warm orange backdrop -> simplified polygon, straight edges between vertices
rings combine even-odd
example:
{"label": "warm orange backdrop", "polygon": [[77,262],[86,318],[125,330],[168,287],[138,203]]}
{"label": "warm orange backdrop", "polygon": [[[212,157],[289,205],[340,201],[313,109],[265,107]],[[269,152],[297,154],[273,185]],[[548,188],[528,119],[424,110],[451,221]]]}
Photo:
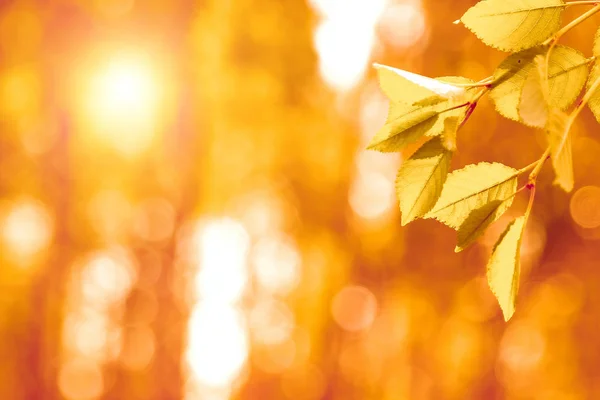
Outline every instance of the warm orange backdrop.
{"label": "warm orange backdrop", "polygon": [[[463,253],[454,254],[455,232],[433,221],[419,221],[401,228],[393,180],[403,157],[362,150],[385,119],[387,107],[369,64],[376,61],[428,76],[460,75],[479,80],[489,76],[505,55],[487,48],[463,27],[452,24],[475,0],[0,0],[0,400],[186,399],[395,400],[406,399],[600,399],[600,341],[597,337],[600,317],[600,127],[587,110],[573,127],[576,188],[570,196],[552,185],[552,171],[544,169],[522,252],[524,273],[515,316],[506,324],[486,284],[484,268],[489,252],[512,212],[493,226],[483,239]],[[454,168],[478,161],[498,161],[520,168],[537,159],[543,150],[543,136],[496,115],[490,102],[484,99],[460,134]],[[567,35],[564,42],[590,55],[592,39],[600,21],[596,16]],[[524,209],[526,196],[515,201],[514,212]],[[565,21],[573,18],[582,8],[567,9]]]}

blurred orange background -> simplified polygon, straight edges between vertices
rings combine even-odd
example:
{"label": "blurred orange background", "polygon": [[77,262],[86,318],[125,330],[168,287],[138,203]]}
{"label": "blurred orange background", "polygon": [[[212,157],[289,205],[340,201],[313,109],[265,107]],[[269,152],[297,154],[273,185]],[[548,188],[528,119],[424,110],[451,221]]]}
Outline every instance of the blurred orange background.
{"label": "blurred orange background", "polygon": [[[362,150],[385,119],[388,107],[369,65],[375,61],[429,76],[459,75],[479,80],[489,76],[505,55],[487,48],[462,26],[452,25],[475,1],[402,0],[2,0],[0,10],[0,399],[94,400],[105,399],[289,399],[298,400],[341,399],[600,399],[600,342],[597,337],[600,315],[600,181],[598,124],[587,110],[573,127],[576,187],[571,196],[552,186],[552,172],[544,168],[522,253],[524,270],[516,315],[506,324],[485,281],[485,265],[492,246],[510,217],[525,208],[526,195],[475,245],[459,255],[454,253],[455,232],[433,221],[418,221],[402,229],[393,184],[402,156]],[[500,118],[484,100],[460,134],[453,167],[480,161],[498,161],[519,168],[537,159],[545,146],[541,133]],[[599,16],[566,35],[565,42],[589,55]],[[575,17],[581,8],[566,11],[566,21]]]}

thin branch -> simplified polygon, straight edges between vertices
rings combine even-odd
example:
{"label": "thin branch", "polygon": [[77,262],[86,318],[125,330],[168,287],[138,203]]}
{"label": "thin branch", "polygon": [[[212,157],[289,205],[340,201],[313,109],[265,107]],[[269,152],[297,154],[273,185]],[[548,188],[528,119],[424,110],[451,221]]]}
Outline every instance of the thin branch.
{"label": "thin branch", "polygon": [[468,120],[474,111],[478,103],[482,96],[486,94],[490,89],[490,87],[488,83],[481,91],[479,91],[472,101],[469,102],[469,106],[465,114],[465,116],[459,126],[459,129],[463,127]]}
{"label": "thin branch", "polygon": [[528,180],[529,184],[535,184],[536,179],[544,164],[547,159],[549,158],[550,154],[550,147],[548,147],[544,152],[540,158],[534,163],[535,167],[531,173],[530,172],[529,178]]}
{"label": "thin branch", "polygon": [[518,170],[518,174],[520,175],[526,172],[531,170],[536,167],[539,161],[540,160],[536,160],[536,161]]}
{"label": "thin branch", "polygon": [[597,78],[586,92],[584,96],[573,111],[570,117],[572,121],[576,118],[592,97],[600,86],[600,78]]}
{"label": "thin branch", "polygon": [[[600,3],[596,2],[591,2],[588,4],[595,4],[595,6],[577,18],[566,25],[558,31],[550,38],[543,42],[543,45],[551,45],[551,47],[555,47],[554,46],[562,36],[576,26],[595,14],[600,11]],[[574,4],[574,2],[570,4]]]}
{"label": "thin branch", "polygon": [[488,84],[479,92],[478,92],[476,96],[471,101],[472,104],[477,104],[478,102],[481,98],[483,96],[490,90],[490,84]]}
{"label": "thin branch", "polygon": [[523,230],[524,229],[529,217],[531,213],[534,202],[536,190],[536,188],[535,184],[531,184],[527,186],[531,188],[530,195],[528,204],[524,215],[525,219],[523,226]]}
{"label": "thin branch", "polygon": [[[524,185],[517,189],[517,191],[515,193],[507,198],[508,199],[515,196],[519,193],[523,191],[529,187],[528,185]],[[506,200],[505,198],[504,201]]]}
{"label": "thin branch", "polygon": [[595,2],[595,6],[566,25],[558,31],[550,38],[543,42],[543,45],[550,45],[546,54],[545,65],[545,69],[549,74],[549,62],[551,54],[554,48],[557,44],[560,38],[569,31],[587,19],[595,14],[600,11],[600,4],[596,3]]}
{"label": "thin branch", "polygon": [[586,6],[597,5],[599,2],[596,0],[594,1],[575,1],[567,2],[565,3],[566,7],[580,5],[588,5]]}
{"label": "thin branch", "polygon": [[580,113],[600,86],[600,78],[597,78],[586,92],[583,98],[579,102],[577,106],[569,116],[567,122],[565,126],[565,130],[560,143],[558,149],[562,150],[570,133],[571,128],[575,120]]}
{"label": "thin branch", "polygon": [[463,127],[461,126],[464,126],[474,111],[475,107],[477,106],[477,102],[473,102],[475,103],[470,104],[465,114],[465,116],[459,126],[459,129]]}

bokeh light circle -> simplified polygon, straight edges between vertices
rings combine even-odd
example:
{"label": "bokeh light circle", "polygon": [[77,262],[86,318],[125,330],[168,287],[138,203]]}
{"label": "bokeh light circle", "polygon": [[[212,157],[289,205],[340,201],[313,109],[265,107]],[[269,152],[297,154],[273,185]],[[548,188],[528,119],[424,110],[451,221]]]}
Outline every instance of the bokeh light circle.
{"label": "bokeh light circle", "polygon": [[104,381],[102,372],[98,364],[87,360],[81,360],[77,359],[68,361],[61,366],[58,376],[58,386],[63,396],[68,400],[93,400],[99,398],[102,394],[104,390]]}
{"label": "bokeh light circle", "polygon": [[344,330],[352,332],[358,332],[370,328],[376,316],[378,305],[374,294],[368,289],[362,286],[346,286],[336,294],[332,301],[331,310],[334,321]]}
{"label": "bokeh light circle", "polygon": [[28,199],[17,202],[9,208],[4,218],[0,219],[0,238],[8,250],[10,254],[13,254],[16,261],[21,261],[29,259],[33,257],[48,246],[52,238],[53,232],[53,221],[46,207],[38,201]]}
{"label": "bokeh light circle", "polygon": [[577,190],[571,198],[570,205],[570,213],[575,223],[576,223],[583,228],[591,229],[600,226],[600,187],[594,186],[586,186]]}

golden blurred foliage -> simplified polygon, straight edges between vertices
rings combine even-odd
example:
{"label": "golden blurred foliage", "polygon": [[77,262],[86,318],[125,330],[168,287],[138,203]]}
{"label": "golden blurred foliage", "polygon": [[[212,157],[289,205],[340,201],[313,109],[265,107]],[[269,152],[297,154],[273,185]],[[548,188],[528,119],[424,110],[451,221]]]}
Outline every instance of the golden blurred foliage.
{"label": "golden blurred foliage", "polygon": [[[410,399],[600,399],[596,368],[600,360],[600,343],[595,336],[600,315],[600,213],[599,140],[594,119],[588,112],[574,127],[576,187],[571,198],[551,185],[553,176],[545,169],[539,180],[539,196],[523,243],[524,281],[515,317],[506,325],[484,279],[486,257],[509,218],[502,218],[481,241],[465,252],[454,255],[454,232],[427,220],[402,229],[394,186],[395,174],[402,159],[363,150],[368,140],[386,118],[387,104],[369,64],[377,61],[429,76],[464,75],[477,81],[489,75],[504,55],[487,48],[465,29],[452,24],[474,1],[396,0],[176,0],[44,0],[0,1],[0,400],[200,399],[387,400]],[[523,167],[544,149],[540,136],[496,115],[489,103],[481,105],[461,132],[453,168],[477,161],[497,161]],[[598,16],[566,37],[566,42],[590,47]]]}

